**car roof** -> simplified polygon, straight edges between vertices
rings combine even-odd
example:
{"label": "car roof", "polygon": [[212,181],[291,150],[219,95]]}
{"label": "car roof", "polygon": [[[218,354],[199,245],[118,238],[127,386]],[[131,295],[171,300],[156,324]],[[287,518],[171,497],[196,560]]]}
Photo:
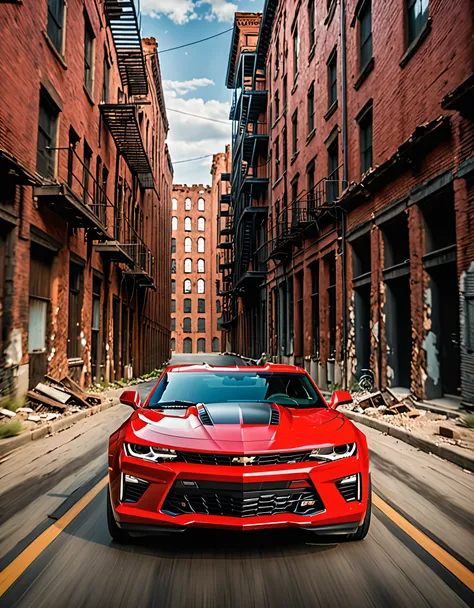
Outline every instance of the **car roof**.
{"label": "car roof", "polygon": [[198,372],[228,372],[237,373],[254,372],[297,373],[299,374],[306,373],[303,368],[289,365],[268,363],[261,366],[215,366],[207,364],[179,364],[166,368],[165,372],[177,372],[181,373]]}

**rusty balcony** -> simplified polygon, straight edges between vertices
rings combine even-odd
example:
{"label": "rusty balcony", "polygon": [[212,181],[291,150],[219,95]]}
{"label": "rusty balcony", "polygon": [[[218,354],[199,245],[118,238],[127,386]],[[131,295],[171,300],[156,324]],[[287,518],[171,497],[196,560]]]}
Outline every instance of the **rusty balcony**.
{"label": "rusty balcony", "polygon": [[127,163],[132,173],[137,176],[141,186],[146,189],[152,189],[154,185],[153,171],[143,142],[137,117],[137,110],[135,105],[129,104],[117,104],[101,103],[99,106],[102,117],[108,128],[116,144],[118,151]]}
{"label": "rusty balcony", "polygon": [[140,95],[147,95],[148,89],[145,61],[142,47],[140,27],[139,0],[105,0],[104,6],[106,18],[112,35],[117,57],[117,64],[121,79],[122,85],[128,87],[128,91],[131,96]]}
{"label": "rusty balcony", "polygon": [[113,237],[108,228],[109,223],[108,210],[114,208],[107,196],[105,191],[91,172],[89,168],[79,156],[73,147],[66,148],[46,148],[44,154],[50,158],[57,157],[58,176],[54,178],[44,179],[40,185],[33,186],[33,196],[41,203],[47,204],[54,212],[65,220],[71,227],[85,229],[93,240],[104,241],[112,241]]}
{"label": "rusty balcony", "polygon": [[154,278],[154,258],[151,252],[142,240],[137,234],[135,242],[125,243],[121,246],[133,262],[124,271],[124,275],[135,279],[137,286],[147,288],[156,289]]}

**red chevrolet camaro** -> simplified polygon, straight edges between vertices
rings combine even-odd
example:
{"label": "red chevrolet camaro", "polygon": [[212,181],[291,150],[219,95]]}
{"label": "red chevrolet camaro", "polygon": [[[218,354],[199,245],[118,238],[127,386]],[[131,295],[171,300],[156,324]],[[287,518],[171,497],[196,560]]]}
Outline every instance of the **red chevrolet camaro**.
{"label": "red chevrolet camaro", "polygon": [[336,390],[328,404],[309,375],[302,368],[273,364],[251,367],[212,367],[208,365],[172,366],[165,370],[143,405],[137,391],[126,390],[120,400],[135,409],[132,415],[109,439],[109,490],[107,509],[109,531],[115,541],[126,542],[130,537],[183,531],[192,527],[246,530],[292,527],[347,540],[361,540],[367,535],[371,517],[371,488],[367,442],[365,436],[336,407],[352,400],[348,392]]}

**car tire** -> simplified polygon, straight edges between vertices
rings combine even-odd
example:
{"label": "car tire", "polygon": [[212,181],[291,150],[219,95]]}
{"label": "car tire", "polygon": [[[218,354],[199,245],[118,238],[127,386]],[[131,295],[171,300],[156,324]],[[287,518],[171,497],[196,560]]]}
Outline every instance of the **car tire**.
{"label": "car tire", "polygon": [[369,473],[369,487],[367,507],[366,514],[362,524],[359,527],[355,533],[349,535],[346,539],[348,541],[359,541],[364,539],[367,535],[370,527],[372,506],[372,490],[371,477]]}
{"label": "car tire", "polygon": [[115,542],[121,544],[125,544],[130,541],[130,537],[128,533],[120,528],[117,524],[114,517],[113,510],[110,497],[110,489],[107,485],[107,520],[108,530],[110,535]]}

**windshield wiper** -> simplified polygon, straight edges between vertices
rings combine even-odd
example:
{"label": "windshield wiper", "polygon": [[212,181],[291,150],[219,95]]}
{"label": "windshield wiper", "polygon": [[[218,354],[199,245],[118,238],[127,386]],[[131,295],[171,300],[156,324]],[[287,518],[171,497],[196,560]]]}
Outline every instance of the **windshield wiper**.
{"label": "windshield wiper", "polygon": [[173,409],[181,407],[185,407],[186,408],[197,405],[195,402],[184,400],[171,400],[169,401],[163,401],[155,403],[149,406],[152,409]]}

